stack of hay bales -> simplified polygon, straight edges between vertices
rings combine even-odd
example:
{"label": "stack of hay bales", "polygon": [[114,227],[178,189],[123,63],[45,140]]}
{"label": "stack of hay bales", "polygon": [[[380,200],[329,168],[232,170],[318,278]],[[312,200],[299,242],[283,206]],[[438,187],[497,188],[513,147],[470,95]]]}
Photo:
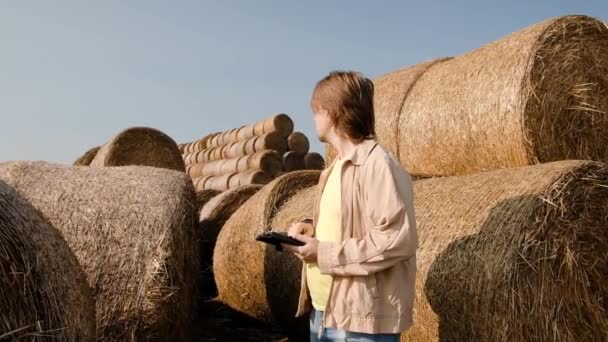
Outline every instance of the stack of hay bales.
{"label": "stack of hay bales", "polygon": [[255,240],[255,236],[267,230],[285,231],[289,224],[309,213],[309,208],[301,207],[291,220],[283,219],[279,222],[274,220],[291,198],[304,189],[316,188],[320,173],[316,171],[297,171],[283,175],[264,187],[254,195],[231,216],[220,231],[215,248],[213,259],[213,270],[220,300],[232,308],[264,322],[278,323],[285,328],[288,333],[297,337],[305,335],[308,327],[306,319],[295,320],[294,316],[297,306],[297,297],[301,263],[296,257],[288,253],[279,253],[272,247]]}
{"label": "stack of hay bales", "polygon": [[[418,180],[414,182],[415,203],[419,241],[414,327],[402,336],[403,341],[452,340],[522,341],[527,340],[607,340],[608,256],[608,167],[603,163],[573,159],[608,161],[607,137],[608,120],[608,29],[603,22],[584,16],[566,16],[546,21],[459,57],[438,60],[398,71],[375,80],[378,141],[394,154],[411,174],[446,177]],[[292,315],[297,300],[301,263],[285,254],[277,255],[273,249],[252,240],[263,229],[279,230],[303,217],[311,217],[317,189],[293,186],[286,202],[274,203],[270,194],[273,182],[255,195],[229,218],[219,235],[214,257],[214,270],[220,299],[235,309],[261,320],[277,322],[289,331],[297,324]]]}
{"label": "stack of hay bales", "polygon": [[[417,257],[418,274],[417,278],[414,327],[401,337],[403,341],[524,341],[533,336],[537,340],[584,341],[605,339],[608,328],[607,304],[608,242],[608,168],[605,164],[586,161],[561,161],[541,165],[492,171],[473,175],[427,179],[414,182],[415,208],[420,239]],[[299,293],[301,261],[251,239],[264,227],[279,231],[291,223],[313,215],[317,187],[296,186],[283,204],[265,200],[271,195],[263,190],[232,216],[220,234],[215,254],[214,269],[221,299],[232,307],[260,320],[277,322],[289,331],[297,321],[293,316]]]}
{"label": "stack of hay bales", "polygon": [[164,133],[156,129],[144,127],[132,127],[124,130],[115,135],[111,140],[102,146],[94,147],[86,152],[74,162],[74,166],[91,166],[96,167],[137,165],[163,168],[180,171],[185,171],[185,167],[178,147],[174,140]]}
{"label": "stack of hay bales", "polygon": [[278,176],[286,172],[308,169],[322,169],[324,165],[323,157],[317,153],[309,153],[309,140],[302,132],[294,132],[293,122],[287,114],[278,114],[259,122],[228,130],[224,132],[210,134],[192,143],[179,145],[186,165],[187,172],[192,178],[197,191],[212,189],[223,191],[245,185],[258,184],[266,184]]}
{"label": "stack of hay bales", "polygon": [[[97,338],[104,341],[147,340],[157,341],[174,340],[178,341],[189,340],[192,316],[195,300],[196,278],[199,257],[197,240],[195,236],[195,197],[191,182],[185,173],[166,169],[136,166],[120,167],[67,167],[38,162],[15,162],[0,164],[0,180],[7,183],[32,204],[50,224],[60,232],[77,259],[96,300]],[[77,308],[93,308],[85,301],[81,301]],[[69,277],[56,282],[76,281]],[[47,270],[56,272],[52,266]],[[60,305],[56,310],[66,307]]]}
{"label": "stack of hay bales", "polygon": [[35,208],[6,183],[0,181],[0,340],[17,340],[39,341],[43,340],[80,341],[96,342],[95,311],[94,300],[78,262],[59,232],[42,218]]}

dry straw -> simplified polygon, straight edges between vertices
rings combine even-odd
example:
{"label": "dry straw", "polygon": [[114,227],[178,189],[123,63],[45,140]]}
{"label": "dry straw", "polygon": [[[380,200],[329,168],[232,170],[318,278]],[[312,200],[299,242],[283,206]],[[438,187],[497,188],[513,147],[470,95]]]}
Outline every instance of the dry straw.
{"label": "dry straw", "polygon": [[96,146],[88,150],[73,163],[74,166],[89,166],[96,155],[100,148],[100,146]]}
{"label": "dry straw", "polygon": [[95,341],[95,303],[78,262],[58,231],[46,222],[32,206],[12,188],[0,180],[0,340],[13,341]]}
{"label": "dry straw", "polygon": [[202,280],[199,287],[201,294],[205,297],[213,297],[217,295],[217,291],[212,270],[213,264],[212,259],[214,249],[218,235],[224,224],[230,217],[237,210],[252,196],[263,186],[260,185],[246,185],[232,190],[226,191],[214,197],[203,206],[200,211],[198,230],[201,261],[201,266]]}
{"label": "dry straw", "polygon": [[[295,171],[282,176],[265,186],[236,211],[224,225],[218,237],[213,258],[213,269],[220,300],[235,309],[259,320],[278,323],[292,333],[301,331],[307,327],[306,321],[294,319],[297,298],[299,273],[301,269],[301,262],[291,254],[277,252],[273,247],[256,241],[255,236],[269,229],[283,231],[287,228],[288,222],[284,221],[278,223],[273,220],[290,199],[301,191],[317,184],[320,172],[316,171]],[[306,212],[306,208],[300,208],[300,213]]]}
{"label": "dry straw", "polygon": [[608,216],[608,168],[604,164],[580,161],[562,161],[535,166],[489,172],[468,176],[421,180],[415,183],[416,214],[419,231],[418,270],[414,328],[402,339],[408,341],[431,340],[478,341],[526,341],[532,338],[542,341],[600,341],[608,339],[608,284],[605,279],[608,272]]}
{"label": "dry straw", "polygon": [[211,200],[213,198],[221,193],[221,191],[212,189],[203,189],[205,190],[200,190],[196,192],[196,199],[197,207],[199,211],[203,208],[205,204]]}
{"label": "dry straw", "polygon": [[185,165],[178,147],[176,143],[167,135],[155,129],[143,127],[134,127],[123,130],[115,136],[99,150],[90,165],[98,167],[105,166],[119,166],[136,165],[147,166],[170,169],[180,171],[185,171]]}
{"label": "dry straw", "polygon": [[576,159],[608,161],[608,137],[605,133],[608,129],[608,28],[603,22],[584,16],[564,16],[537,24],[461,56],[425,63],[391,73],[375,80],[375,106],[378,140],[393,152],[411,173],[434,175],[460,175],[485,170],[513,167],[559,160]]}
{"label": "dry straw", "polygon": [[[584,161],[561,161],[541,165],[493,171],[466,176],[425,179],[415,182],[415,203],[419,240],[417,255],[418,269],[413,327],[402,337],[402,341],[527,341],[531,338],[542,341],[605,341],[608,337],[608,282],[608,253],[608,165]],[[216,256],[232,256],[231,263],[222,265],[225,273],[215,279],[221,281],[220,294],[230,305],[254,317],[267,320],[278,315],[290,319],[297,293],[299,275],[288,257],[267,249],[262,266],[260,252],[246,247],[247,254],[237,255],[236,248],[251,244],[248,238],[253,232],[237,237],[237,229],[247,227],[245,220],[251,209],[247,210],[251,199],[225,226],[220,236]],[[287,204],[279,206],[270,226],[275,229],[312,215],[316,191],[311,189],[294,195]],[[237,274],[228,275],[229,265],[238,265],[238,257],[243,265]],[[229,243],[228,236],[237,240]],[[232,246],[234,251],[223,251]],[[250,260],[260,260],[258,265]]]}
{"label": "dry straw", "polygon": [[18,190],[63,236],[84,270],[89,285],[96,299],[97,329],[98,338],[105,341],[188,340],[195,295],[195,278],[198,268],[198,245],[195,238],[195,200],[191,182],[185,173],[150,167],[122,167],[102,168],[57,166],[39,162],[18,162],[0,165],[0,178]]}

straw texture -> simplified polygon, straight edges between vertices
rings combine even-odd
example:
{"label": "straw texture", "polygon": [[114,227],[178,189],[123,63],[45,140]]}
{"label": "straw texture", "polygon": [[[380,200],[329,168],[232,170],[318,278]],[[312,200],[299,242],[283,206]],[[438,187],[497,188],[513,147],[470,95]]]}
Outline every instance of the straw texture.
{"label": "straw texture", "polygon": [[90,165],[95,167],[112,166],[121,166],[136,165],[170,169],[185,172],[185,165],[178,147],[176,143],[167,135],[155,129],[143,127],[134,127],[123,130],[115,136],[99,150]]}
{"label": "straw texture", "polygon": [[224,224],[231,216],[235,212],[252,196],[261,189],[262,185],[245,185],[232,190],[226,191],[214,197],[202,207],[199,217],[198,231],[199,239],[202,280],[199,287],[203,298],[208,298],[217,296],[217,291],[213,274],[213,254],[218,235]]}
{"label": "straw texture", "polygon": [[[424,63],[388,74],[375,80],[375,109],[378,140],[398,157],[404,167],[412,174],[443,175],[460,175],[495,169],[523,166],[559,160],[578,159],[608,161],[608,137],[605,133],[608,129],[608,28],[601,21],[585,16],[563,16],[537,24],[461,56]],[[328,161],[333,159],[331,151],[327,156]]]}
{"label": "straw texture", "polygon": [[[277,323],[292,333],[308,328],[305,320],[298,321],[294,319],[297,292],[301,262],[291,254],[276,252],[273,247],[254,240],[257,235],[270,229],[284,232],[287,228],[287,221],[275,222],[274,218],[292,197],[301,191],[317,184],[320,172],[316,171],[295,171],[282,176],[265,186],[236,211],[224,225],[218,237],[213,260],[213,267],[220,300],[236,310],[263,321]],[[307,208],[301,208],[300,213],[305,212]]]}
{"label": "straw texture", "polygon": [[95,311],[94,300],[78,262],[59,232],[40,217],[35,208],[6,183],[0,182],[0,340],[15,341],[95,341]]}
{"label": "straw texture", "polygon": [[[608,337],[608,284],[605,279],[608,271],[608,168],[605,164],[585,161],[561,161],[541,165],[493,171],[466,176],[424,179],[415,182],[415,213],[418,225],[419,245],[417,256],[418,271],[414,315],[414,326],[402,337],[402,341],[578,341],[605,341]],[[255,317],[268,318],[274,293],[278,293],[282,307],[297,299],[297,290],[286,284],[297,284],[298,273],[268,267],[276,264],[268,259],[269,249],[264,271],[274,275],[275,282],[287,288],[286,293],[274,288],[270,279],[260,276],[261,271],[243,271],[241,288],[233,287],[228,302]],[[315,190],[299,192],[275,214],[271,225],[273,229],[312,215]],[[244,260],[260,260],[258,255],[243,255]],[[287,264],[282,254],[275,259]],[[244,292],[250,295],[245,299],[237,297]],[[283,310],[282,317],[292,317]]]}
{"label": "straw texture", "polygon": [[82,267],[96,300],[97,328],[98,338],[105,341],[174,340],[188,340],[190,333],[190,323],[195,295],[194,279],[198,269],[198,245],[195,238],[195,200],[191,182],[185,173],[151,167],[121,167],[103,168],[58,166],[40,162],[17,162],[0,164],[0,179],[11,185],[23,196],[56,228],[60,231]]}
{"label": "straw texture", "polygon": [[418,266],[414,327],[401,340],[406,341],[434,340],[469,341],[603,341],[608,338],[608,284],[605,279],[608,272],[608,215],[608,170],[605,164],[580,161],[561,161],[542,165],[482,173],[470,176],[429,179],[415,182],[415,198],[419,237]]}
{"label": "straw texture", "polygon": [[221,193],[221,191],[212,189],[204,189],[202,190],[196,191],[196,201],[198,210],[200,213],[200,211],[204,206],[207,202],[208,202],[213,198]]}

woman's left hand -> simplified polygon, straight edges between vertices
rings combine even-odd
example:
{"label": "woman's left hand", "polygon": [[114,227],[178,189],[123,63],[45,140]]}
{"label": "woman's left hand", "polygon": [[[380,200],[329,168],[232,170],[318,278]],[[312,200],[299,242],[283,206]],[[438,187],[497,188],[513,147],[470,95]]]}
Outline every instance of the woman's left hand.
{"label": "woman's left hand", "polygon": [[317,253],[319,241],[315,238],[300,234],[295,234],[291,237],[305,243],[305,245],[301,246],[297,246],[285,244],[281,244],[284,249],[293,253],[302,260],[307,263],[313,263],[317,262]]}

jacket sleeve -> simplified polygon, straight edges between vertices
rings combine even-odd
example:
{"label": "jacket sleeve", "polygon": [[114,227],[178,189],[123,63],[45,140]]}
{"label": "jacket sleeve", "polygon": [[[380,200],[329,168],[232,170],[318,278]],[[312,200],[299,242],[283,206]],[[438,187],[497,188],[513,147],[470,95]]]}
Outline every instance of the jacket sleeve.
{"label": "jacket sleeve", "polygon": [[406,203],[407,200],[413,201],[413,186],[411,178],[388,156],[372,161],[371,172],[368,171],[363,183],[365,213],[369,218],[373,225],[367,228],[367,234],[362,238],[352,238],[337,242],[319,242],[318,249],[318,263],[320,271],[325,274],[345,276],[359,276],[372,274],[381,271],[415,255],[417,244],[417,235],[415,222],[411,225],[409,216],[414,214],[406,209],[413,211],[413,203]]}

